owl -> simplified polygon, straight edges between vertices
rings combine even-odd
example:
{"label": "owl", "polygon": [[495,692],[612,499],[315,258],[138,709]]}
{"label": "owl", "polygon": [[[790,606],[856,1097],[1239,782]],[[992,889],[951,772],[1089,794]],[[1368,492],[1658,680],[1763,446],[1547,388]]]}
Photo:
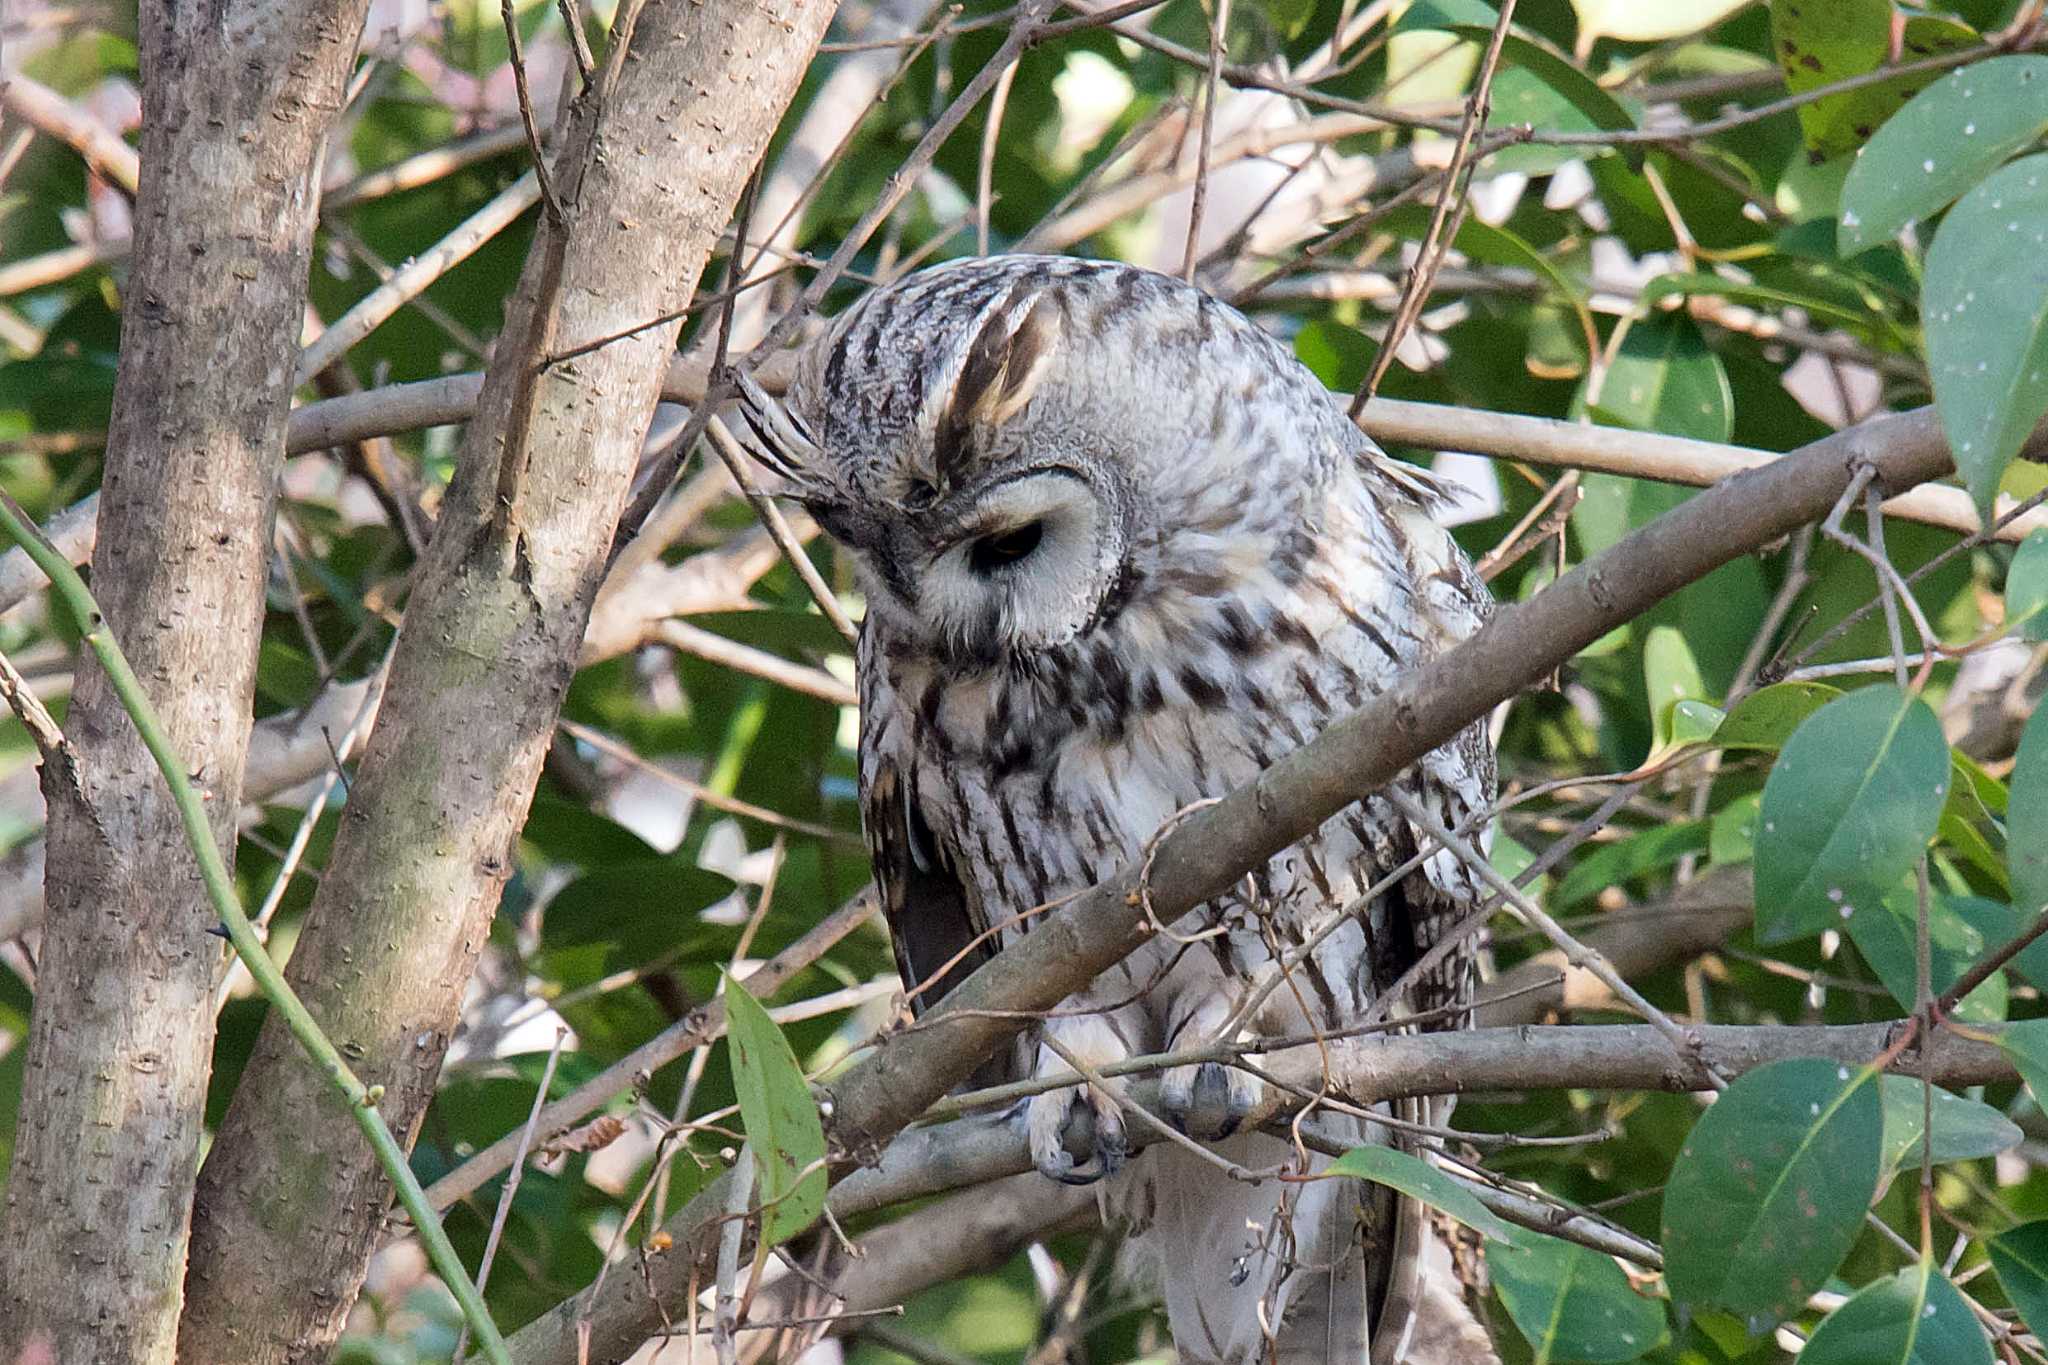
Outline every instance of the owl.
{"label": "owl", "polygon": [[[1178,815],[1235,789],[1482,623],[1490,600],[1465,556],[1433,518],[1446,496],[1426,475],[1379,452],[1281,342],[1190,284],[1123,264],[1020,255],[951,262],[868,294],[799,357],[785,412],[750,412],[764,461],[854,561],[867,604],[857,652],[863,819],[907,997],[920,1013],[1051,907],[1134,863]],[[1187,1361],[1475,1362],[1493,1358],[1420,1211],[1356,1181],[1241,1181],[1184,1148],[1159,1144],[1128,1160],[1122,1095],[1083,1087],[1036,1095],[1019,1114],[1038,1170],[1070,1184],[1103,1179],[1157,1279],[1180,1356]],[[1359,800],[1068,1000],[977,1079],[1070,1074],[1068,1055],[1094,1067],[1207,1043],[1343,1033],[1481,898],[1478,883],[1376,794]],[[1166,1118],[1244,1168],[1272,1170],[1295,1155],[1283,1138],[1236,1129],[1260,1097],[1250,1071],[1207,1062],[1166,1070],[1160,1088]],[[1403,775],[1401,786],[1454,828],[1480,820],[1494,798],[1494,755],[1478,724]],[[1400,1013],[1455,1027],[1470,996],[1470,950],[1458,950],[1408,984]],[[1420,1140],[1365,1114],[1335,1115],[1327,1127],[1348,1143]],[[1407,874],[1368,895],[1377,881],[1426,852]]]}

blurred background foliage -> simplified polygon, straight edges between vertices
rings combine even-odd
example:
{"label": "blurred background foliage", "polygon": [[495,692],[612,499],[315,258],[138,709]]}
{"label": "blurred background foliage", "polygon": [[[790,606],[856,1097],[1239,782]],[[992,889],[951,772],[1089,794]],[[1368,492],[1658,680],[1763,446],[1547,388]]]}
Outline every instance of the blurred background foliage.
{"label": "blurred background foliage", "polygon": [[[1932,73],[1747,118],[1787,94],[1785,8],[1734,0],[1524,0],[1492,121],[1588,135],[1572,145],[1503,142],[1480,161],[1455,244],[1381,394],[1786,451],[1877,412],[1931,402],[1918,235],[1843,254],[1838,200],[1854,152]],[[866,883],[854,793],[849,658],[713,460],[687,465],[653,572],[704,570],[685,611],[646,610],[622,646],[578,674],[458,1038],[413,1159],[428,1182],[523,1124],[559,1036],[551,1092],[563,1095],[715,995],[723,968],[772,956]],[[1555,850],[1537,891],[1571,925],[1654,935],[1677,887],[1749,863],[1771,750],[1688,746],[1676,699],[1723,709],[1769,680],[1823,676],[1846,688],[1888,676],[1888,637],[1869,563],[1812,535],[1730,564],[1597,645],[1498,720],[1507,811],[1496,856],[1511,871]],[[1429,222],[1435,190],[1387,203],[1443,163],[1492,8],[1472,0],[1240,0],[1229,6],[1198,277],[1282,336],[1333,390],[1361,384]],[[1171,0],[1107,26],[1077,27],[1025,53],[1000,105],[970,114],[854,268],[862,280],[960,254],[1037,246],[1179,268],[1187,237],[1214,8]],[[513,183],[527,167],[499,10],[467,0],[376,0],[357,80],[328,152],[307,335],[332,322]],[[93,493],[113,389],[131,198],[61,141],[12,120],[0,132],[0,485],[42,519]],[[735,320],[735,345],[750,344],[877,196],[933,118],[996,51],[1011,11],[988,1],[848,0],[772,151],[764,200],[790,215]],[[454,449],[453,427],[294,456],[287,469],[256,714],[284,720],[379,665]],[[611,1143],[535,1162],[517,1189],[487,1297],[511,1328],[631,1259],[740,1138],[724,1048],[642,1078],[609,1109],[624,1125]],[[1972,896],[2010,914],[2002,786],[2038,685],[2040,646],[1998,634],[2013,548],[1895,521],[1884,544],[1944,644],[1984,646],[1931,661],[1923,685],[1973,793],[1951,801],[1932,855],[1940,933],[1995,944],[1958,906]],[[1118,1361],[1171,1355],[1149,1303],[1114,1277],[1097,1232],[1076,1232],[924,1293],[832,1346],[854,1360]],[[1477,1134],[1584,1141],[1487,1145],[1486,1166],[1657,1240],[1661,1187],[1702,1107],[1691,1096],[1539,1091],[1466,1100],[1457,1122]],[[1692,494],[1667,483],[1401,450],[1467,488],[1459,539],[1513,602]],[[1766,945],[1748,926],[1633,983],[1673,1015],[1719,1023],[1893,1020],[1912,1005],[1860,938],[1829,931]],[[531,211],[435,280],[302,391],[305,400],[479,369],[525,255]],[[122,4],[16,4],[6,13],[6,63],[130,139],[139,116],[133,15]],[[4,1167],[33,986],[42,822],[30,743],[15,720],[1,722],[0,1170]],[[2048,1213],[2041,1111],[2013,1086],[1974,1094],[2030,1135],[2017,1148],[1940,1167],[1938,1251],[1983,1306],[2009,1306],[1972,1236]],[[816,1072],[840,1062],[893,1013],[894,972],[881,928],[869,924],[775,996],[797,1057]],[[1899,7],[1841,3],[1815,62],[1830,81],[2030,29],[2040,5],[1981,0]],[[272,951],[287,954],[347,795],[316,777],[272,790],[248,810],[235,876],[253,907],[293,863],[269,925]],[[410,1243],[379,1254],[343,1357],[396,1364],[448,1358],[457,1320]],[[1642,1360],[1709,1363],[1783,1360],[1819,1311],[1774,1334],[1712,1310],[1677,1318]],[[0,617],[0,642],[61,718],[75,642],[60,613],[32,594]],[[544,125],[572,67],[559,9],[539,0],[515,6]],[[265,1008],[243,978],[224,993],[210,1122],[231,1094]],[[450,1212],[450,1233],[474,1265],[503,1185],[495,1180]],[[1898,1269],[1898,1249],[1866,1234],[1829,1288],[1850,1289]],[[1918,1241],[1916,1183],[1897,1179],[1876,1203],[1877,1217]],[[662,635],[670,616],[748,650],[738,665]],[[1302,131],[1362,104],[1439,124],[1418,129],[1363,117],[1341,135]],[[2048,1014],[2023,972],[2002,987],[1994,1016]],[[1492,954],[1503,972],[1542,946],[1503,919]],[[2037,466],[2013,464],[2003,491],[2023,499],[2048,484]],[[853,117],[810,116],[863,70]],[[817,539],[809,552],[858,611],[845,566]],[[1597,141],[1614,119],[1670,138]],[[1536,1353],[1497,1307],[1510,1360]],[[707,342],[717,310],[697,310],[685,346]],[[792,663],[810,685],[793,689],[761,657]],[[1874,53],[1851,39],[1867,20],[1887,39]]]}

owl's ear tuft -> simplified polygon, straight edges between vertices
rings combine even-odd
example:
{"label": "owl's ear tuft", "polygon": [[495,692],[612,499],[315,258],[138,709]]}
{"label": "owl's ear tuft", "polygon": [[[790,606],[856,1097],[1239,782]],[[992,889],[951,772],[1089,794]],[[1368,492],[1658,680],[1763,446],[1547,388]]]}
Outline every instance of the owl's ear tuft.
{"label": "owl's ear tuft", "polygon": [[1042,291],[1025,308],[1007,307],[995,309],[976,337],[950,396],[941,430],[962,438],[972,425],[1001,425],[1022,408],[1045,375],[1061,338],[1061,310],[1049,291]]}
{"label": "owl's ear tuft", "polygon": [[742,369],[731,372],[739,390],[738,409],[745,435],[740,443],[755,460],[779,477],[786,486],[769,491],[801,500],[820,492],[827,468],[819,443],[804,423]]}

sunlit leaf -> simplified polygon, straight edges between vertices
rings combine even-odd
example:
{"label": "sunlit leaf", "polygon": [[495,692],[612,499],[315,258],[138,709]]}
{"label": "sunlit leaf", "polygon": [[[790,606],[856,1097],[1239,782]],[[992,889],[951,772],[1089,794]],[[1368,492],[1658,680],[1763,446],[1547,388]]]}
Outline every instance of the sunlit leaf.
{"label": "sunlit leaf", "polygon": [[1569,1242],[1516,1228],[1512,1239],[1486,1244],[1487,1272],[1509,1315],[1542,1360],[1610,1365],[1633,1360],[1659,1345],[1667,1334],[1663,1305],[1638,1293],[1612,1258]]}
{"label": "sunlit leaf", "polygon": [[1862,1288],[1820,1323],[1799,1356],[1803,1365],[1993,1365],[1989,1342],[1967,1302],[1937,1266],[1925,1260]]}
{"label": "sunlit leaf", "polygon": [[2048,155],[2036,155],[2008,164],[1963,197],[1943,220],[1927,256],[1923,306],[1928,361],[1936,407],[1962,473],[1982,513],[1987,512],[2006,467],[2048,408]]}
{"label": "sunlit leaf", "polygon": [[[1877,70],[1890,59],[1893,13],[1890,0],[1772,0],[1772,44],[1790,90],[1800,94]],[[1816,157],[1833,157],[1861,145],[1917,91],[1936,78],[1935,73],[1916,73],[1822,97],[1800,107],[1799,115],[1807,144]],[[1906,20],[1901,31],[1901,61],[1908,62],[1974,44],[1978,36],[1966,25],[1946,17],[1917,15]]]}
{"label": "sunlit leaf", "polygon": [[1648,631],[1644,647],[1644,672],[1653,728],[1653,751],[1673,744],[1673,707],[1682,700],[1703,698],[1707,692],[1698,664],[1683,634],[1674,626],[1658,625]]}
{"label": "sunlit leaf", "polygon": [[1755,849],[1758,936],[1763,942],[1780,943],[1849,919],[1859,905],[1872,905],[1890,892],[1924,852],[1936,828],[1947,795],[1950,770],[1947,745],[1937,719],[1924,702],[1888,685],[1865,688],[1836,700],[1806,720],[1784,746],[1765,785]]}
{"label": "sunlit leaf", "polygon": [[1601,36],[1629,42],[1658,42],[1706,29],[1746,5],[1750,0],[1661,0],[1652,6],[1637,0],[1571,0],[1580,24],[1578,45],[1581,51],[1590,51],[1592,42]]}
{"label": "sunlit leaf", "polygon": [[1907,224],[1928,217],[1971,188],[2006,159],[2036,142],[2048,128],[2048,56],[2008,55],[1973,63],[1935,81],[1880,127],[1855,160],[1842,189],[1839,235],[1844,256],[1892,238]]}
{"label": "sunlit leaf", "polygon": [[756,1202],[764,1208],[761,1237],[769,1245],[777,1245],[807,1228],[823,1208],[829,1180],[821,1164],[826,1147],[818,1109],[788,1041],[759,1002],[728,977],[724,994],[735,1088],[747,1137],[758,1166]]}
{"label": "sunlit leaf", "polygon": [[1688,1305],[1724,1308],[1760,1328],[1787,1317],[1836,1270],[1855,1239],[1882,1172],[1884,1114],[1875,1074],[1816,1059],[1795,1059],[1770,1064],[1741,1076],[1708,1108],[1687,1138],[1664,1192],[1663,1231],[1667,1278],[1675,1298]]}

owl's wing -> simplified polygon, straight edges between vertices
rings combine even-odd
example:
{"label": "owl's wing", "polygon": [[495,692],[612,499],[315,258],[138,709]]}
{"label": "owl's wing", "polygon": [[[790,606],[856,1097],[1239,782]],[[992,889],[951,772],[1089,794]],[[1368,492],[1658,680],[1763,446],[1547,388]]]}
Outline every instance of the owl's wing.
{"label": "owl's wing", "polygon": [[911,785],[891,755],[872,755],[864,787],[864,821],[882,903],[892,936],[898,968],[914,1014],[920,1016],[989,958],[998,948],[993,936],[985,936],[952,857],[919,808]]}

